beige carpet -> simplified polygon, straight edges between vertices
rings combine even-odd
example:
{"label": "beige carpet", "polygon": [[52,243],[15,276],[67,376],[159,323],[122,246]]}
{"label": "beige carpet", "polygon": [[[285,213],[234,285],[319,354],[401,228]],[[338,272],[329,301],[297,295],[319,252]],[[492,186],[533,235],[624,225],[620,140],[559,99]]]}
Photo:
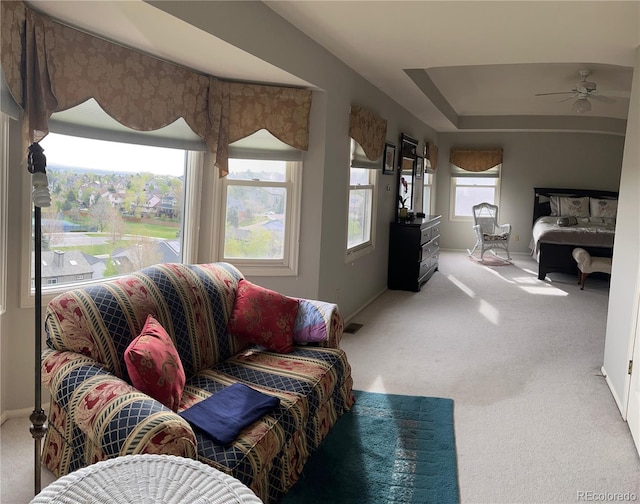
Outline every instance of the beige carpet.
{"label": "beige carpet", "polygon": [[[342,345],[349,355],[355,387],[360,390],[453,398],[461,496],[463,504],[508,503],[580,502],[617,493],[632,492],[640,501],[640,461],[627,428],[600,373],[603,355],[608,295],[608,277],[588,277],[584,291],[580,291],[576,277],[553,273],[547,281],[537,281],[537,264],[525,255],[514,255],[513,265],[489,267],[474,263],[465,252],[441,251],[440,269],[419,293],[388,291],[351,320],[364,326],[354,334],[345,334]],[[24,504],[33,496],[32,443],[26,419],[12,419],[2,425],[0,503]],[[52,479],[45,470],[43,483]]]}

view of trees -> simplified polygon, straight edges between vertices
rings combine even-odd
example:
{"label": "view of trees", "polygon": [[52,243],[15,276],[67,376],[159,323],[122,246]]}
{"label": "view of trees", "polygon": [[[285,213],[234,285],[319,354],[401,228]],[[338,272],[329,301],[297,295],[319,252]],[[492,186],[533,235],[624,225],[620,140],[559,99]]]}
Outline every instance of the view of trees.
{"label": "view of trees", "polygon": [[[103,277],[127,273],[162,261],[163,256],[159,248],[159,241],[174,240],[180,235],[181,215],[183,200],[183,177],[161,176],[150,173],[107,173],[78,169],[67,169],[49,166],[48,174],[52,203],[50,207],[43,209],[43,249],[78,250],[104,261]],[[84,233],[89,238],[102,238],[98,244],[86,239],[87,244],[66,244],[66,234],[70,232]]]}
{"label": "view of trees", "polygon": [[[226,225],[225,232],[224,257],[229,258],[258,259],[282,259],[284,255],[284,219],[286,207],[287,189],[281,186],[275,186],[260,185],[259,181],[251,185],[235,185],[230,181],[227,191]],[[260,177],[267,177],[271,174],[247,171],[242,173],[243,179],[247,177],[254,181]]]}

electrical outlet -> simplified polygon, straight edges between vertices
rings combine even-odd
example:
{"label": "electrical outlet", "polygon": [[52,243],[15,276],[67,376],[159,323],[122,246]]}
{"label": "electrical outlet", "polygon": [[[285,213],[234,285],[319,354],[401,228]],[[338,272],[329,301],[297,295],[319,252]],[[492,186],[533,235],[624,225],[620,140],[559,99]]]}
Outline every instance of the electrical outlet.
{"label": "electrical outlet", "polygon": [[514,241],[519,241],[519,234],[515,234],[514,237]]}

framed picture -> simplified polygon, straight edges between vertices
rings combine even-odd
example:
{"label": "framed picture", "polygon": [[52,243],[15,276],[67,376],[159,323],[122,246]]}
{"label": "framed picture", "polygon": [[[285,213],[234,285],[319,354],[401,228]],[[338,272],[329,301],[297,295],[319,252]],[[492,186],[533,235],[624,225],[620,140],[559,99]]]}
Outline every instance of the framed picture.
{"label": "framed picture", "polygon": [[415,178],[417,179],[421,179],[423,178],[424,168],[424,158],[419,156],[418,156],[416,160],[416,167]]}
{"label": "framed picture", "polygon": [[384,152],[382,173],[386,175],[393,175],[395,170],[395,145],[390,143],[385,143],[385,147]]}

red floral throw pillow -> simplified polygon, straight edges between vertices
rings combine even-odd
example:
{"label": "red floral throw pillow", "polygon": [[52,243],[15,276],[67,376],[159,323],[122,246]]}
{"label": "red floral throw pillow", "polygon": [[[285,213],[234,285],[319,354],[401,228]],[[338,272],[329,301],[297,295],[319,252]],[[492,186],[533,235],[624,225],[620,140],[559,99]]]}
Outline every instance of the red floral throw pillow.
{"label": "red floral throw pillow", "polygon": [[163,327],[152,315],[148,315],[146,322],[140,334],[130,343],[125,352],[125,363],[133,385],[142,392],[161,402],[166,406],[177,412],[186,380],[185,373],[180,358],[171,338]]}
{"label": "red floral throw pillow", "polygon": [[271,350],[281,353],[290,353],[293,349],[293,331],[299,303],[298,299],[289,298],[274,291],[253,284],[245,279],[241,279],[238,285],[237,295],[232,315],[229,321],[228,328],[230,333]]}

